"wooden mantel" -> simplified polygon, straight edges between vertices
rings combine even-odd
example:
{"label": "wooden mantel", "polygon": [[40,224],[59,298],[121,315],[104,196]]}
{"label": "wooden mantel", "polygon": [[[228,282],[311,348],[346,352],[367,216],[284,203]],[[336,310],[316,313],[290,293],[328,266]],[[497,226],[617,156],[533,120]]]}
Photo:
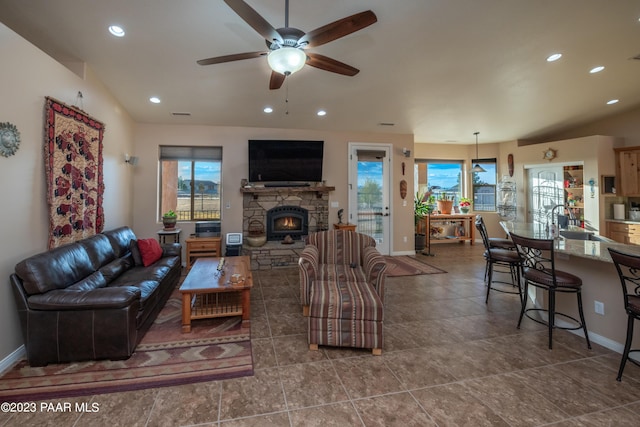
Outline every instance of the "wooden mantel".
{"label": "wooden mantel", "polygon": [[334,186],[302,186],[298,187],[251,187],[239,188],[242,193],[254,194],[253,195],[256,199],[259,195],[280,194],[291,194],[309,192],[315,192],[318,197],[322,197],[322,194],[331,192],[336,190]]}

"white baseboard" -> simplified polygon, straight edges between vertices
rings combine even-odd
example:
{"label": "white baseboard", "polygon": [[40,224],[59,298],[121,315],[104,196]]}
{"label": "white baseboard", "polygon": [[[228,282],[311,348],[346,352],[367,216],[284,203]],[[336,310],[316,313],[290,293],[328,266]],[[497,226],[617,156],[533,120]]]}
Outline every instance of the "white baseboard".
{"label": "white baseboard", "polygon": [[0,361],[0,375],[2,375],[9,370],[22,359],[26,357],[26,350],[23,344],[21,346],[11,353],[6,357]]}
{"label": "white baseboard", "polygon": [[[589,338],[591,342],[602,346],[617,353],[622,354],[624,349],[624,343],[620,343],[598,334],[591,331],[589,331]],[[558,328],[562,328],[575,327],[574,323],[567,321],[557,317],[555,323]],[[567,330],[571,333],[580,337],[584,338],[584,332],[581,328],[576,330]],[[548,321],[548,313],[544,311],[538,312],[544,321]],[[536,308],[540,308],[539,304],[535,303]]]}
{"label": "white baseboard", "polygon": [[417,255],[415,251],[395,251],[397,252],[393,252],[389,255],[394,256],[400,256],[402,255],[413,256]]}

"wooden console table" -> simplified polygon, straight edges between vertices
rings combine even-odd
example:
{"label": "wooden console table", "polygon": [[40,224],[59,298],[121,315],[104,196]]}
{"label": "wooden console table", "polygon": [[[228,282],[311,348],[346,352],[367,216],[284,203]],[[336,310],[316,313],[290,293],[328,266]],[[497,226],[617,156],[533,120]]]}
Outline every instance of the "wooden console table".
{"label": "wooden console table", "polygon": [[[433,244],[457,242],[463,243],[468,240],[473,246],[475,238],[475,214],[456,214],[446,215],[442,214],[438,215],[432,215],[426,216],[420,225],[418,232],[424,232],[426,235],[426,250],[430,253],[430,245]],[[442,227],[443,229],[447,226],[452,226],[453,230],[451,234],[445,234],[439,235],[433,231],[432,227]],[[422,224],[424,224],[424,229],[421,229]]]}
{"label": "wooden console table", "polygon": [[356,231],[356,224],[344,223],[334,223],[334,229],[339,230],[341,229],[349,231]]}
{"label": "wooden console table", "polygon": [[192,237],[186,239],[186,259],[187,273],[191,268],[192,266],[198,258],[207,257],[221,257],[221,237]]}

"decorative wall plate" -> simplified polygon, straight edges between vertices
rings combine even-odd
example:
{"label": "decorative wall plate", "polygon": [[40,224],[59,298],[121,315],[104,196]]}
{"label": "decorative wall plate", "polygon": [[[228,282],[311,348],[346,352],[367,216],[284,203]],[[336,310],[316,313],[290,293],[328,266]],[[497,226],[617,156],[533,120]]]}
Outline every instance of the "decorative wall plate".
{"label": "decorative wall plate", "polygon": [[556,150],[549,148],[548,149],[543,151],[543,159],[550,161],[554,159],[557,155],[557,150]]}
{"label": "decorative wall plate", "polygon": [[14,155],[18,148],[20,143],[20,135],[18,130],[16,126],[8,122],[3,122],[5,123],[0,123],[0,154],[7,157]]}

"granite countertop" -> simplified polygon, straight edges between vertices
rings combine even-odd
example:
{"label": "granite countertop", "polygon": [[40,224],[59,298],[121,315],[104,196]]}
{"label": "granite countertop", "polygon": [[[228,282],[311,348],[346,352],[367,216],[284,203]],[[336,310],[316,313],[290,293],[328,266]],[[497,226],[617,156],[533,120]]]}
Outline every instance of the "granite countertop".
{"label": "granite countertop", "polygon": [[[557,254],[561,254],[596,260],[604,262],[613,263],[607,248],[614,248],[621,251],[640,256],[640,246],[636,245],[631,245],[615,242],[606,242],[587,240],[566,239],[561,237],[555,239],[555,250]],[[507,233],[512,233],[529,238],[546,239],[552,238],[544,229],[541,225],[530,223],[522,223],[506,221],[501,221],[500,224]],[[590,233],[589,231],[575,226],[569,226],[570,231]]]}

